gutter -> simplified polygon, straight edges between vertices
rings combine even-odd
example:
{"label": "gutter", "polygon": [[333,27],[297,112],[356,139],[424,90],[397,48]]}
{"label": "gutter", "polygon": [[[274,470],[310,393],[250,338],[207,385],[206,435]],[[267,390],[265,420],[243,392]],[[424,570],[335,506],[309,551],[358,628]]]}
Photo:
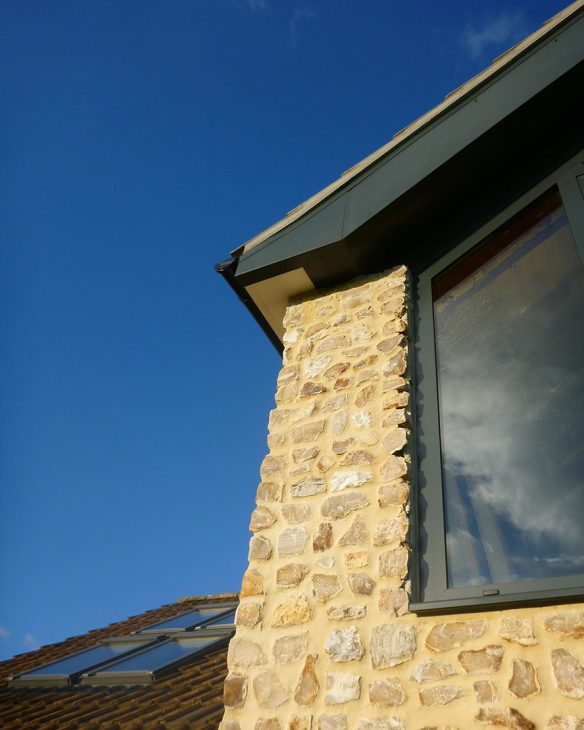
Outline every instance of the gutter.
{"label": "gutter", "polygon": [[245,288],[240,284],[235,275],[239,260],[239,256],[227,259],[216,264],[215,267],[216,272],[220,274],[229,285],[242,303],[246,306],[248,310],[272,343],[281,357],[283,353],[283,345]]}

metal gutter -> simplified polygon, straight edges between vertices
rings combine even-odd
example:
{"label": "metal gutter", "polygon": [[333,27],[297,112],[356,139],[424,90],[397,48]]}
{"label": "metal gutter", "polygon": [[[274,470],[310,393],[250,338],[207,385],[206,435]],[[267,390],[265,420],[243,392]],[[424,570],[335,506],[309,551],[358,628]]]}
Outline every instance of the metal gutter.
{"label": "metal gutter", "polygon": [[280,356],[283,354],[283,345],[245,288],[240,284],[235,275],[240,257],[232,257],[216,264],[215,267],[216,272],[220,274],[233,290],[239,299],[245,306],[267,336],[270,341],[274,346]]}

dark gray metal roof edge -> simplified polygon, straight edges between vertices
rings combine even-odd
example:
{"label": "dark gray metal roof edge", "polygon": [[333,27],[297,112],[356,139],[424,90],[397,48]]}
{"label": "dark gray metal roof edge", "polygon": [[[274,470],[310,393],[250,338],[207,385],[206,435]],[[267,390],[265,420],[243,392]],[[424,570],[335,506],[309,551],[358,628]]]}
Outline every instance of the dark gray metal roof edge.
{"label": "dark gray metal roof edge", "polygon": [[[256,255],[308,221],[347,194],[364,180],[419,140],[430,131],[458,112],[472,100],[490,88],[547,45],[552,42],[568,28],[581,20],[584,13],[584,5],[553,26],[531,45],[524,49],[507,64],[469,89],[451,105],[443,109],[408,136],[386,151],[353,176],[341,182],[335,190],[270,236],[255,245],[248,251],[243,250],[247,244],[243,244],[232,252],[238,259],[246,263]],[[395,134],[394,138],[401,133],[416,124],[417,120]],[[459,89],[470,83],[471,79],[457,89],[449,93],[446,98],[454,94]],[[552,81],[538,86],[541,92]],[[349,196],[343,208],[345,212],[350,202]],[[554,81],[562,75],[557,74]]]}

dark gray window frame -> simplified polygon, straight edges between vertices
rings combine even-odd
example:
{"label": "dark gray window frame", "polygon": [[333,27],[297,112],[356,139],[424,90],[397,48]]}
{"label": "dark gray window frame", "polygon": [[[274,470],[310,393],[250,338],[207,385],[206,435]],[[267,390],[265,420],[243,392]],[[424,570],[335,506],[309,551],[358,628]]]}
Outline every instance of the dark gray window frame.
{"label": "dark gray window frame", "polygon": [[412,602],[409,609],[416,613],[438,614],[452,612],[485,610],[514,605],[557,603],[584,600],[584,574],[562,578],[454,588],[447,587],[445,534],[435,344],[431,280],[548,190],[555,187],[559,190],[580,256],[584,265],[584,199],[580,184],[584,170],[584,150],[527,192],[461,243],[418,275],[415,280],[414,325],[411,344],[416,357],[413,384],[416,400],[414,426],[417,437],[413,471],[416,475],[416,499],[413,514]]}

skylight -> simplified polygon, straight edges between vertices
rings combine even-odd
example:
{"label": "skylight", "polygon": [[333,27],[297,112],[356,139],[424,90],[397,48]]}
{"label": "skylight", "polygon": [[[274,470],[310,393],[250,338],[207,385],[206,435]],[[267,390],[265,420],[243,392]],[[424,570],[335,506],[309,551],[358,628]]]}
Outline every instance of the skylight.
{"label": "skylight", "polygon": [[[205,608],[197,609],[152,625],[145,628],[139,633],[152,632],[183,631],[196,628],[207,622],[212,623],[210,619],[217,617],[217,622],[221,620],[221,616],[231,609],[231,606],[220,606],[222,607]],[[234,618],[226,623],[233,624]],[[234,609],[229,614],[234,616]]]}

